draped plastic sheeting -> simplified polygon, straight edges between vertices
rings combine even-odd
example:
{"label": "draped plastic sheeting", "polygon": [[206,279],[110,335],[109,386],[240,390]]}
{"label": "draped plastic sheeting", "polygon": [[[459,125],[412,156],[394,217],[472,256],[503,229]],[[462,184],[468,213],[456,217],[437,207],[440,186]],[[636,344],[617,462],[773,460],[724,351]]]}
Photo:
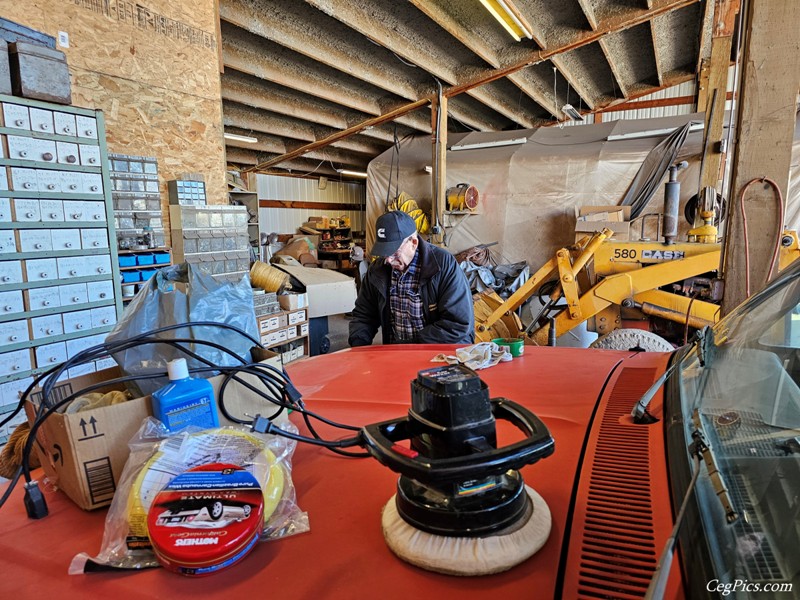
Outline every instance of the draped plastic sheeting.
{"label": "draped plastic sheeting", "polygon": [[[492,249],[493,256],[501,264],[527,260],[533,271],[554,255],[557,249],[574,242],[575,209],[584,206],[618,205],[625,196],[649,152],[673,130],[692,121],[703,121],[702,113],[657,119],[627,120],[565,128],[555,127],[487,133],[450,134],[448,146],[525,138],[527,143],[514,145],[447,152],[447,189],[466,182],[480,191],[480,201],[476,216],[446,215],[447,247],[453,254],[482,243],[499,242]],[[430,136],[402,139],[392,170],[393,148],[373,160],[368,166],[366,231],[368,249],[374,241],[374,222],[384,211],[388,200],[403,191],[412,196],[424,210],[431,211],[432,177],[424,168],[433,163]],[[703,131],[690,132],[674,161],[687,160],[691,166],[677,174],[682,185],[679,235],[684,239],[689,227],[683,218],[683,204],[698,191]],[[786,225],[797,228],[800,210],[796,208],[800,171],[792,167]],[[663,208],[665,176],[643,213],[660,213]],[[667,133],[608,141],[609,136],[659,131],[667,129]],[[639,232],[638,221],[631,229]]]}

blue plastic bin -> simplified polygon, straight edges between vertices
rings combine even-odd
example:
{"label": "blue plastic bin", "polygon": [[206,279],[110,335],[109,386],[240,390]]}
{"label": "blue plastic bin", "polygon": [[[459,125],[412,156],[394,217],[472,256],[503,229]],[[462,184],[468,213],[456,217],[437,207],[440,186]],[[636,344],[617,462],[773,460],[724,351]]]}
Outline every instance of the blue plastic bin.
{"label": "blue plastic bin", "polygon": [[154,264],[155,260],[153,254],[140,254],[136,256],[137,262],[140,266],[146,265],[150,265]]}
{"label": "blue plastic bin", "polygon": [[144,281],[149,281],[150,278],[157,273],[157,269],[145,269],[138,272],[141,274],[141,280]]}
{"label": "blue plastic bin", "polygon": [[127,271],[122,273],[122,283],[129,283],[136,282],[140,281],[140,271]]}
{"label": "blue plastic bin", "polygon": [[170,257],[169,253],[156,253],[152,256],[154,256],[155,264],[169,264],[170,261]]}
{"label": "blue plastic bin", "polygon": [[133,255],[121,255],[118,257],[119,267],[131,267],[136,266],[137,262],[137,257]]}

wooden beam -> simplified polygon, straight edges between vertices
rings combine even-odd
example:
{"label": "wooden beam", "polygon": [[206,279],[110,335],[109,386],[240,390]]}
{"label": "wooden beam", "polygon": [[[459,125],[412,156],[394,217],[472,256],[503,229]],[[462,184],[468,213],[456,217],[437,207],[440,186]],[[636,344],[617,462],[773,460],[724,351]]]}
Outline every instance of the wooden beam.
{"label": "wooden beam", "polygon": [[[621,13],[615,17],[604,22],[602,27],[590,32],[581,32],[570,41],[561,45],[531,52],[520,59],[514,59],[507,64],[498,68],[485,70],[445,89],[444,96],[451,98],[484,84],[504,78],[525,68],[548,60],[560,54],[595,43],[607,36],[645,23],[657,16],[695,4],[698,0],[652,0],[653,7],[647,10],[635,9]],[[357,132],[373,124],[384,123],[429,104],[437,96],[433,93],[378,117],[369,120],[343,131],[251,168],[250,170],[257,170],[273,166],[281,162],[301,155],[309,150],[321,147]]]}
{"label": "wooden beam", "polygon": [[701,104],[698,96],[698,110],[705,112],[705,123],[702,160],[701,165],[700,188],[713,187],[718,190],[722,163],[725,156],[719,144],[722,139],[727,92],[728,76],[735,16],[739,8],[739,0],[717,0],[713,20],[713,29],[711,45],[711,56],[707,66],[707,77],[702,84],[707,88],[701,91],[705,103]]}
{"label": "wooden beam", "polygon": [[[725,284],[721,313],[727,314],[748,296],[762,288],[771,278],[770,263],[783,226],[783,207],[775,190],[762,179],[768,178],[776,183],[784,198],[787,190],[800,78],[800,2],[775,2],[768,0],[750,0],[745,22],[744,48],[742,54],[740,101],[737,119],[729,216],[725,234],[724,278]],[[746,218],[742,217],[742,195]]]}
{"label": "wooden beam", "polygon": [[351,203],[326,202],[304,201],[272,200],[268,199],[259,199],[259,208],[281,208],[304,209],[312,209],[336,211],[363,211],[365,207],[361,204]]}
{"label": "wooden beam", "polygon": [[432,139],[432,158],[433,162],[432,183],[432,215],[431,224],[433,228],[431,240],[438,245],[444,245],[445,237],[444,232],[440,230],[443,226],[443,213],[446,208],[446,166],[447,136],[447,112],[448,100],[446,96],[441,95],[436,98],[432,107],[432,127],[434,132]]}

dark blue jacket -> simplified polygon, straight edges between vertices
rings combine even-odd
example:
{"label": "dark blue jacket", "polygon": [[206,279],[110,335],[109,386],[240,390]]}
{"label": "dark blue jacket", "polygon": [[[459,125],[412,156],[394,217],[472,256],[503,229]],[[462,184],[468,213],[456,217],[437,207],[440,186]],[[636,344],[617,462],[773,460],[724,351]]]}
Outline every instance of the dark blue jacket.
{"label": "dark blue jacket", "polygon": [[[448,344],[473,344],[475,339],[472,297],[466,277],[451,254],[447,251],[426,242],[420,238],[418,248],[418,265],[420,276],[420,293],[423,305],[424,328],[417,333],[417,343]],[[380,326],[384,345],[393,342],[389,303],[389,289],[391,281],[391,267],[381,260],[372,264],[361,284],[349,328],[349,346],[370,345]]]}

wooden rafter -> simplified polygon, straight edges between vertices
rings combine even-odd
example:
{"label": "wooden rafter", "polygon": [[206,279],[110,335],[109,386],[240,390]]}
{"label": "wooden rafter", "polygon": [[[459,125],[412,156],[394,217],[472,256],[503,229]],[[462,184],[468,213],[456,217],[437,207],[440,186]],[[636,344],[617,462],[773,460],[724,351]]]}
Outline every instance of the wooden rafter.
{"label": "wooden rafter", "polygon": [[[653,2],[653,7],[647,10],[633,10],[604,22],[603,26],[593,31],[580,33],[570,42],[549,48],[534,51],[501,67],[485,70],[445,89],[443,94],[449,99],[482,85],[504,78],[525,68],[543,62],[559,55],[597,42],[610,34],[616,33],[647,22],[660,15],[695,4],[698,0],[673,0],[662,2]],[[271,167],[312,150],[329,144],[374,125],[387,122],[429,104],[434,98],[436,94],[431,94],[382,115],[365,121],[346,130],[336,133],[248,169],[254,171]]]}

